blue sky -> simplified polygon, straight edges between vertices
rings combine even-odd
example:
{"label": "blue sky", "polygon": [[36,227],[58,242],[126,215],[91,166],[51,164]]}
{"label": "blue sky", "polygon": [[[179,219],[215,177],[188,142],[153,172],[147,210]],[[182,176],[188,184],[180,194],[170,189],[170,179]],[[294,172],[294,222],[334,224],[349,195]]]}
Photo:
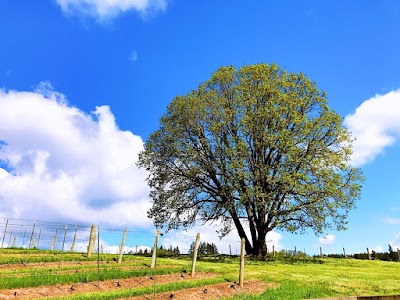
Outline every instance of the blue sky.
{"label": "blue sky", "polygon": [[[144,172],[133,166],[142,144],[159,125],[159,119],[174,96],[186,93],[208,78],[219,66],[274,62],[290,72],[303,72],[328,93],[330,106],[340,114],[359,141],[355,149],[354,163],[363,169],[366,179],[358,208],[350,213],[347,232],[327,232],[328,238],[321,241],[311,233],[299,236],[276,231],[272,237],[279,247],[305,249],[309,252],[317,252],[320,245],[331,252],[340,252],[343,246],[350,252],[363,251],[366,247],[386,250],[389,243],[400,248],[400,211],[398,190],[400,158],[400,68],[400,3],[396,1],[267,1],[221,1],[143,0],[113,1],[87,0],[42,0],[38,1],[4,0],[0,2],[0,129],[0,140],[7,144],[0,148],[0,217],[106,223],[110,226],[128,225],[152,230],[151,222],[146,219],[145,211],[150,206]],[[203,232],[211,236],[212,230],[202,228]]]}

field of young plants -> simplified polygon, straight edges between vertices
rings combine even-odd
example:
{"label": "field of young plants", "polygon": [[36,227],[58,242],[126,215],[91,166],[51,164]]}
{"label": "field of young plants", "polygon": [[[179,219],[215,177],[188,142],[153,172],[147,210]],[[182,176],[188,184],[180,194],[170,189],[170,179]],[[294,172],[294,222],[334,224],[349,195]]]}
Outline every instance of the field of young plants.
{"label": "field of young plants", "polygon": [[377,295],[400,294],[400,262],[364,261],[351,259],[313,258],[304,258],[269,261],[259,261],[246,259],[244,288],[238,286],[239,262],[238,257],[200,257],[196,265],[196,272],[193,279],[190,274],[192,261],[188,256],[170,257],[158,257],[155,269],[150,268],[151,257],[139,255],[124,255],[122,263],[117,263],[117,255],[107,254],[93,255],[89,260],[85,254],[54,251],[15,249],[0,249],[0,299],[151,299],[303,299],[357,295]]}

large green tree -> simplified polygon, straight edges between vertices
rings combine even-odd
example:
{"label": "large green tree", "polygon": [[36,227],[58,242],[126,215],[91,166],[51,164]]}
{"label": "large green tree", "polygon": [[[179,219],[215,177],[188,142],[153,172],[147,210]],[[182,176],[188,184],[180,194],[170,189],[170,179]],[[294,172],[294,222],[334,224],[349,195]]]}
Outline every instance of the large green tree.
{"label": "large green tree", "polygon": [[[235,227],[241,238],[245,238],[247,254],[265,255],[267,233],[275,228],[300,233],[308,228],[321,235],[326,229],[345,230],[348,212],[355,207],[355,203],[360,194],[362,178],[361,170],[350,166],[351,145],[352,141],[350,134],[343,126],[341,117],[328,107],[326,94],[318,90],[315,83],[302,74],[289,73],[275,65],[259,64],[240,67],[222,67],[215,72],[210,79],[188,94],[176,97],[170,104],[166,113],[162,116],[160,128],[151,135],[145,144],[145,149],[140,155],[138,164],[149,171],[148,181],[153,205],[148,214],[156,226],[174,229],[190,226],[199,220],[203,222],[216,221],[221,222],[219,233],[223,236]],[[247,226],[251,235],[245,234]]]}

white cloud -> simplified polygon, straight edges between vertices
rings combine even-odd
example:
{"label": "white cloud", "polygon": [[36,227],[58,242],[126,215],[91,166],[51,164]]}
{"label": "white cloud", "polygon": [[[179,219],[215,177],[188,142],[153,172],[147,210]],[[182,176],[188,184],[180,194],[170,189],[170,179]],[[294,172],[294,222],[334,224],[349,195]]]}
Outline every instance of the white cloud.
{"label": "white cloud", "polygon": [[390,243],[394,251],[397,251],[395,250],[400,249],[400,233],[399,233],[395,236],[395,240],[394,241]]}
{"label": "white cloud", "polygon": [[[151,252],[151,248],[147,246],[141,245],[140,246],[134,247],[124,246],[123,253],[126,254],[131,253],[137,253],[137,252],[146,250],[149,252]],[[115,254],[119,254],[119,250],[120,246],[118,245],[108,245],[105,241],[104,244],[102,243],[99,244],[103,245],[103,251],[104,253]]]}
{"label": "white cloud", "polygon": [[114,116],[108,106],[98,106],[90,115],[68,104],[63,95],[50,90],[48,84],[35,92],[0,91],[0,142],[0,180],[0,216],[16,218],[39,219],[51,221],[67,220],[71,222],[88,223],[102,223],[116,225],[150,226],[151,222],[146,216],[151,204],[148,198],[149,191],[145,179],[147,175],[144,170],[139,170],[135,165],[138,153],[143,149],[143,140],[129,131],[122,131],[116,125]]}
{"label": "white cloud", "polygon": [[373,248],[369,250],[373,251],[378,252],[378,253],[383,252],[383,247],[379,245],[378,245]]}
{"label": "white cloud", "polygon": [[92,17],[101,22],[109,20],[123,13],[130,11],[137,11],[140,15],[145,16],[152,12],[163,11],[167,8],[167,0],[57,0],[58,5],[59,5],[64,13],[71,14],[80,14],[84,16]]}
{"label": "white cloud", "polygon": [[[98,106],[90,115],[68,104],[65,96],[52,90],[52,86],[45,82],[34,92],[0,91],[0,217],[8,218],[50,221],[59,223],[80,224],[102,224],[115,227],[127,226],[153,228],[151,221],[147,217],[147,211],[150,207],[149,189],[145,180],[147,173],[142,169],[136,168],[137,155],[144,148],[142,139],[128,131],[123,131],[118,128],[113,114],[108,106]],[[173,231],[161,237],[160,244],[166,246],[178,246],[183,253],[187,252],[197,233],[201,232],[201,240],[216,244],[221,253],[229,253],[229,244],[233,255],[239,252],[240,240],[234,228],[228,236],[220,240],[216,232],[218,224],[193,227],[187,231]],[[114,236],[102,238],[103,251],[114,253],[118,250],[120,237]],[[281,249],[281,235],[273,231],[267,235],[269,249],[274,245],[276,250]],[[79,236],[75,249],[85,252],[89,232],[86,228]],[[53,235],[52,231],[47,233],[46,244],[43,232],[41,246],[50,247]],[[148,237],[137,240],[140,249],[149,248],[145,241]],[[136,247],[127,247],[124,252],[136,251]],[[65,249],[70,249],[70,236]],[[150,245],[154,241],[150,237]]]}
{"label": "white cloud", "polygon": [[326,245],[333,244],[335,241],[335,237],[336,239],[335,235],[329,234],[328,234],[324,237],[320,237],[318,240],[320,244]]}
{"label": "white cloud", "polygon": [[400,137],[400,90],[392,91],[384,95],[377,95],[365,101],[356,109],[355,113],[347,116],[344,121],[346,125],[356,139],[354,143],[354,152],[352,157],[352,161],[355,166],[360,166],[375,158],[378,155],[383,152],[385,148],[394,144]]}
{"label": "white cloud", "polygon": [[384,218],[383,221],[388,224],[400,224],[400,219],[396,218]]}
{"label": "white cloud", "polygon": [[132,51],[129,57],[129,60],[132,61],[137,61],[138,57],[138,55],[136,51]]}

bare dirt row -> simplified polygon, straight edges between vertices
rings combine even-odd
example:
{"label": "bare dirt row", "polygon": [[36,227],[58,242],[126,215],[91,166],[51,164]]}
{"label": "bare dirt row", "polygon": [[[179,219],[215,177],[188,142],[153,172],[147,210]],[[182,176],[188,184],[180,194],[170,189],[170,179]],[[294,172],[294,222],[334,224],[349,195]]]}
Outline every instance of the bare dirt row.
{"label": "bare dirt row", "polygon": [[[220,299],[226,297],[233,296],[237,294],[259,294],[263,292],[266,288],[274,288],[277,286],[271,283],[269,284],[260,281],[253,280],[245,282],[243,288],[241,288],[235,283],[224,283],[193,288],[175,291],[164,293],[158,293],[155,298],[158,300],[198,300],[196,299],[207,300]],[[134,300],[149,300],[153,299],[153,295],[143,295],[143,296],[124,298],[119,300],[127,299]]]}
{"label": "bare dirt row", "polygon": [[122,289],[130,289],[154,285],[156,280],[156,284],[162,284],[174,282],[195,280],[199,279],[214,278],[219,274],[198,272],[194,279],[189,275],[185,273],[179,274],[174,274],[151,276],[136,277],[125,279],[111,280],[96,282],[55,285],[56,286],[44,286],[32,288],[10,289],[0,290],[0,299],[4,300],[11,299],[32,299],[46,297],[60,297],[67,296],[79,293],[99,292],[112,291]]}

